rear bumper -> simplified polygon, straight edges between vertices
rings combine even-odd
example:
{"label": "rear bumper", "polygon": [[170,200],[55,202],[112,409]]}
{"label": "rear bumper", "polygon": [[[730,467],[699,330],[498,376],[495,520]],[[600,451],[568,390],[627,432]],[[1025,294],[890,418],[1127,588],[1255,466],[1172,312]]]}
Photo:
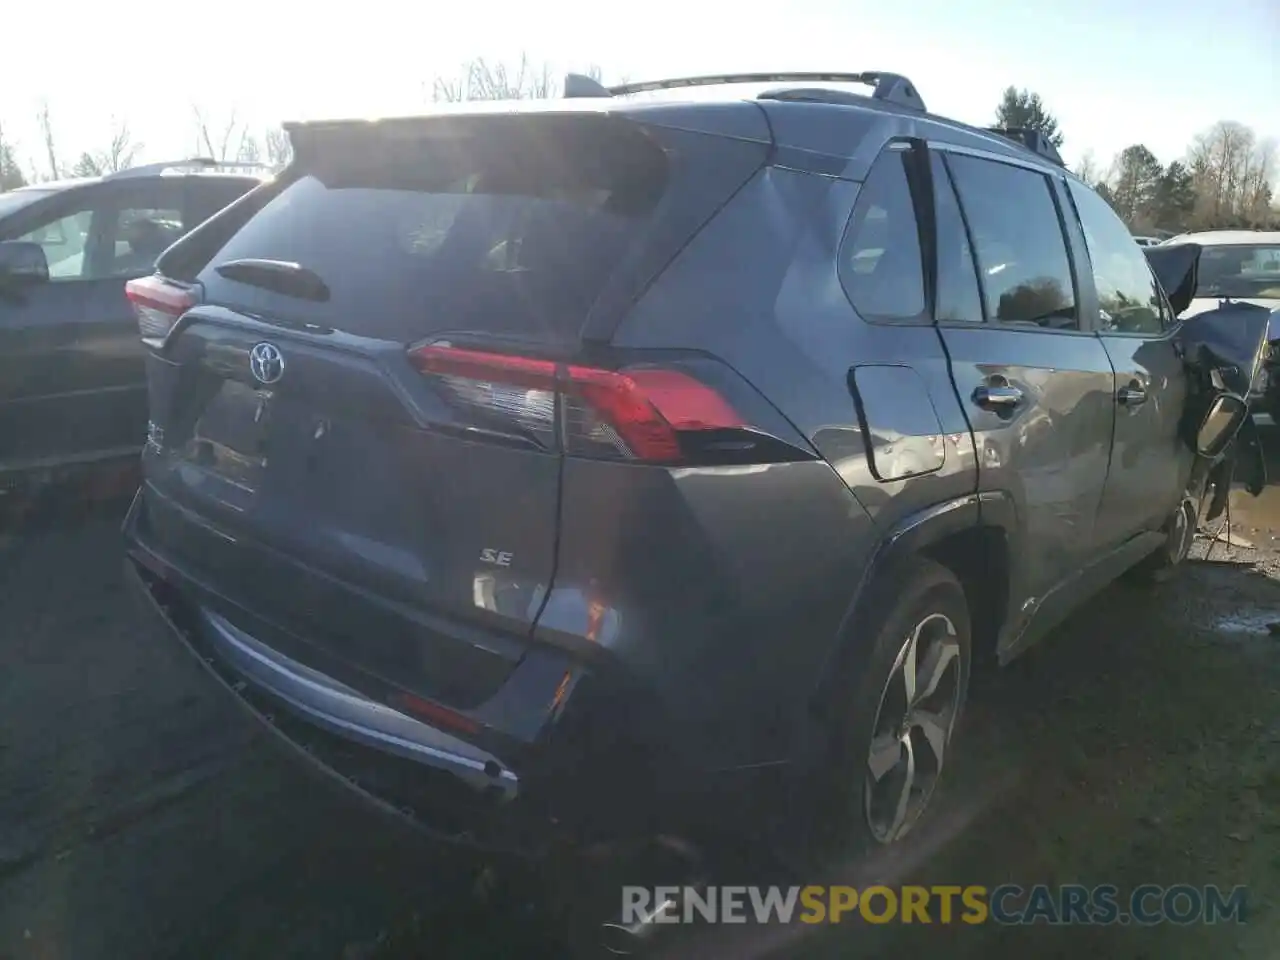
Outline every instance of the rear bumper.
{"label": "rear bumper", "polygon": [[[124,528],[130,578],[158,624],[187,647],[211,675],[300,759],[366,800],[437,839],[508,854],[537,857],[556,844],[600,841],[659,832],[696,832],[700,824],[724,820],[724,800],[748,788],[740,776],[711,777],[678,761],[667,737],[644,745],[610,722],[622,714],[641,727],[658,727],[651,713],[610,682],[590,676],[575,684],[560,715],[530,743],[488,729],[474,742],[396,710],[332,676],[279,651],[238,627],[227,603],[150,543],[138,522],[143,500],[140,491],[126,517]],[[493,745],[510,741],[510,751]]]}
{"label": "rear bumper", "polygon": [[[391,753],[386,725],[352,722],[352,716],[322,712],[324,700],[311,699],[307,708],[292,686],[300,680],[314,682],[301,665],[254,660],[255,649],[241,638],[212,640],[216,633],[193,629],[188,607],[178,600],[172,584],[161,577],[131,549],[126,573],[158,631],[182,642],[212,678],[270,732],[272,741],[297,763],[336,790],[352,793],[368,807],[439,842],[517,857],[538,857],[556,837],[549,824],[533,823],[514,792],[497,796],[483,794],[457,773],[474,772],[472,751],[456,749],[442,731],[416,731],[412,749]],[[435,752],[428,756],[421,747],[429,736]],[[249,673],[242,673],[231,664],[248,667]]]}
{"label": "rear bumper", "polygon": [[266,693],[274,696],[318,726],[359,743],[399,755],[453,775],[475,790],[498,792],[504,800],[514,799],[518,791],[519,778],[493,755],[451,735],[394,710],[262,644],[214,612],[199,610],[212,648],[221,662]]}

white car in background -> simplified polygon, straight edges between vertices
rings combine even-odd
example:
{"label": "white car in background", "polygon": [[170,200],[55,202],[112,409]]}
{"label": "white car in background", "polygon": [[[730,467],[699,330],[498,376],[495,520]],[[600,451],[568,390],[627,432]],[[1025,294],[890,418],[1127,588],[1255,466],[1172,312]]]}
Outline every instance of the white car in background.
{"label": "white car in background", "polygon": [[1183,234],[1170,239],[1169,244],[1192,243],[1201,245],[1194,298],[1181,316],[1185,318],[1216,308],[1225,300],[1253,304],[1271,311],[1268,336],[1269,350],[1262,383],[1258,385],[1258,407],[1280,424],[1280,231],[1218,230]]}

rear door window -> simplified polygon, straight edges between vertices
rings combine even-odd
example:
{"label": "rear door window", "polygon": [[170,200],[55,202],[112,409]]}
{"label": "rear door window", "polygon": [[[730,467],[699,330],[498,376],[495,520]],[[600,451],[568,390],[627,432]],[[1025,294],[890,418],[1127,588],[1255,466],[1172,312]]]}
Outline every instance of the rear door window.
{"label": "rear door window", "polygon": [[86,257],[94,214],[91,208],[87,207],[67,214],[57,215],[14,239],[20,241],[35,243],[42,247],[48,263],[50,281],[78,280],[93,277]]}
{"label": "rear door window", "polygon": [[981,322],[984,318],[975,260],[958,200],[942,155],[931,153],[931,168],[935,208],[936,234],[936,250],[938,265],[936,319],[940,322]]}
{"label": "rear door window", "polygon": [[175,207],[127,207],[116,210],[111,235],[110,259],[105,268],[109,275],[127,277],[150,273],[158,256],[184,233],[181,210]]}
{"label": "rear door window", "polygon": [[1011,164],[951,153],[947,158],[971,234],[983,288],[987,319],[1002,323],[1035,325],[1056,330],[1077,330],[1080,326],[1071,268],[1058,210],[1048,178],[1039,172]]}
{"label": "rear door window", "polygon": [[[469,118],[467,122],[430,121],[413,134],[372,144],[356,135],[321,137],[301,161],[303,173],[230,238],[200,275],[210,300],[281,317],[295,316],[360,335],[409,341],[437,332],[470,331],[561,341],[575,338],[605,280],[646,227],[667,187],[668,163],[664,150],[635,124],[598,117]],[[295,262],[319,274],[331,291],[327,303],[307,303],[218,276],[217,265],[244,257]]]}

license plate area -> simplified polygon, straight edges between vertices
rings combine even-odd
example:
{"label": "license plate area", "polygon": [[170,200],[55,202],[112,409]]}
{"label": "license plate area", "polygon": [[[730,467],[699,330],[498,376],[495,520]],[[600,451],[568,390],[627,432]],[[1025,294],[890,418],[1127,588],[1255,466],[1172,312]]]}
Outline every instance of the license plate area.
{"label": "license plate area", "polygon": [[272,396],[271,391],[256,389],[234,380],[224,380],[194,423],[190,435],[179,450],[179,457],[187,463],[249,492],[259,489],[269,462]]}

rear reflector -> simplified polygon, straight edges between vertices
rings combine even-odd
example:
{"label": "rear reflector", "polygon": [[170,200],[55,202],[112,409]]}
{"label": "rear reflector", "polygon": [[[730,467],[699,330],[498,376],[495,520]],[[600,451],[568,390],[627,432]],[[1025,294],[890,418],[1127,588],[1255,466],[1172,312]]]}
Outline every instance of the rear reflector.
{"label": "rear reflector", "polygon": [[733,429],[748,426],[722,395],[685,372],[668,368],[644,367],[616,371],[430,344],[410,350],[410,358],[418,369],[436,378],[455,403],[475,413],[504,419],[549,448],[555,445],[557,398],[560,402],[566,452],[576,455],[677,464],[684,458],[679,435],[686,432]]}
{"label": "rear reflector", "polygon": [[480,725],[472,719],[431,701],[406,692],[394,691],[388,698],[389,705],[402,712],[412,714],[434,725],[465,733],[473,734],[479,731]]}
{"label": "rear reflector", "polygon": [[136,314],[142,340],[149,346],[159,347],[180,316],[195,304],[195,297],[189,290],[171,283],[156,275],[131,280],[126,285],[125,292]]}

